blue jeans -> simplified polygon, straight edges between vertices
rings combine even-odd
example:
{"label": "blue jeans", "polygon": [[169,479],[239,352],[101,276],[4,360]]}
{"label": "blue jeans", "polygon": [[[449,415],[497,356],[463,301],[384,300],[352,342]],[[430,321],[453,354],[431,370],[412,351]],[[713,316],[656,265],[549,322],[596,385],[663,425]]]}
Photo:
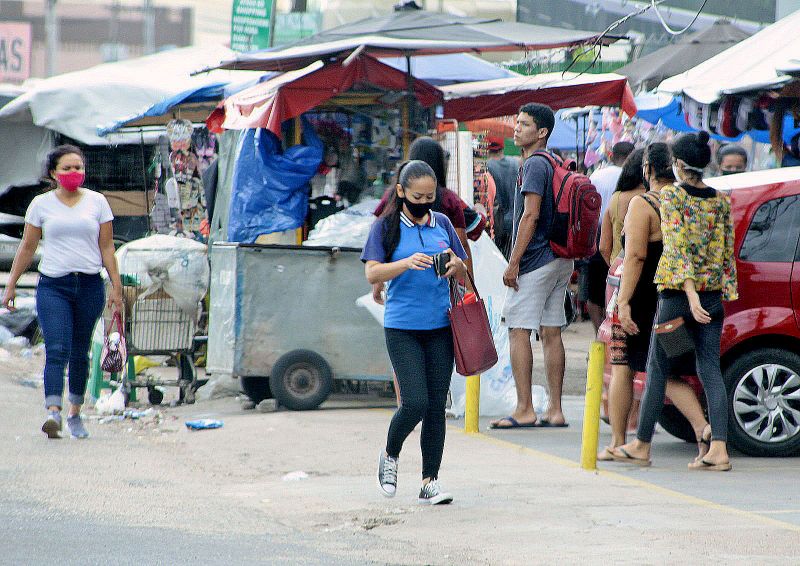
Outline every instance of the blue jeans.
{"label": "blue jeans", "polygon": [[46,359],[44,373],[45,406],[62,406],[65,368],[69,364],[69,402],[74,405],[83,405],[88,377],[88,354],[94,328],[102,312],[105,300],[105,293],[102,279],[99,274],[72,273],[66,276],[55,278],[41,275],[38,283],[36,301],[39,322],[45,344]]}

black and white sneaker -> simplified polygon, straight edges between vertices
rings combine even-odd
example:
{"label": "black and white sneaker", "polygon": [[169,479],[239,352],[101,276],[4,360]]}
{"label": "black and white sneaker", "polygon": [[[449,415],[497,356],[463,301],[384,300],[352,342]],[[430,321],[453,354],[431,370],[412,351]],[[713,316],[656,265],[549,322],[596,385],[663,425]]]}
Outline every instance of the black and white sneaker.
{"label": "black and white sneaker", "polygon": [[442,491],[437,479],[435,479],[422,486],[418,500],[420,504],[427,504],[431,505],[448,504],[453,501],[453,496],[449,493]]}
{"label": "black and white sneaker", "polygon": [[379,457],[378,476],[378,483],[381,493],[386,497],[394,497],[396,493],[398,463],[398,459],[390,457],[382,450]]}

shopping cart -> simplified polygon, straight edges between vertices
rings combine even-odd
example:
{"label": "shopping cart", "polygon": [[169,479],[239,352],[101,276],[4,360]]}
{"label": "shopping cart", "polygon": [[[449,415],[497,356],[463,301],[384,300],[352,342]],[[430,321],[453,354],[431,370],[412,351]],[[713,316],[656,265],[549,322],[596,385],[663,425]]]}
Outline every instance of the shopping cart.
{"label": "shopping cart", "polygon": [[[155,406],[163,401],[163,393],[157,386],[175,386],[179,388],[179,403],[194,403],[196,390],[206,382],[198,379],[194,359],[195,348],[207,338],[196,336],[203,302],[198,302],[195,309],[189,312],[179,307],[178,303],[161,288],[145,287],[136,275],[122,274],[124,310],[123,324],[128,353],[128,368],[118,376],[113,375],[109,383],[122,387],[127,403],[132,391],[137,388],[147,388],[149,402]],[[134,370],[134,356],[169,356],[174,360],[178,375],[175,380],[166,380],[146,374],[138,376]],[[103,317],[107,329],[110,325],[112,313],[107,307]],[[150,274],[153,280],[157,278],[157,274]]]}

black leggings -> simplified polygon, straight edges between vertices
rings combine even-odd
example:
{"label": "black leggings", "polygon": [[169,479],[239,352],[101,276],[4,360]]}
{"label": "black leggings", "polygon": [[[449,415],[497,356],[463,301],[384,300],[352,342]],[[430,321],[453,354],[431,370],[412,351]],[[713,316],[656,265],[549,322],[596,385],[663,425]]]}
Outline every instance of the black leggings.
{"label": "black leggings", "polygon": [[[659,294],[658,309],[655,322],[661,323],[683,316],[686,327],[694,342],[697,374],[702,383],[706,397],[713,440],[726,441],[728,424],[728,410],[726,390],[720,367],[720,343],[724,311],[721,298],[721,292],[712,291],[699,293],[701,304],[713,320],[707,324],[700,324],[695,321],[691,313],[686,292],[667,290]],[[663,407],[667,379],[672,372],[672,363],[658,342],[656,333],[652,333],[647,368],[647,381],[645,391],[641,401],[637,438],[644,442],[651,442],[655,426]]]}
{"label": "black leggings", "polygon": [[389,456],[398,458],[406,438],[422,420],[421,447],[423,465],[422,478],[437,478],[444,448],[446,424],[445,409],[454,361],[452,336],[450,327],[432,330],[405,330],[386,328],[385,333],[387,348],[397,379],[400,391],[401,405],[393,417],[389,428],[386,451]]}

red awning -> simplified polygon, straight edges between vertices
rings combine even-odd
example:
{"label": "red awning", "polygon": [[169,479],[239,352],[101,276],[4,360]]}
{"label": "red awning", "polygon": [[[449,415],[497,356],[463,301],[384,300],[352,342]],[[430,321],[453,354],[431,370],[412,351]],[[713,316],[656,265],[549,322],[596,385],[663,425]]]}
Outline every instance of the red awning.
{"label": "red awning", "polygon": [[[367,89],[373,91],[402,92],[408,88],[408,79],[405,73],[387,65],[368,55],[361,55],[345,66],[342,61],[326,64],[317,62],[303,69],[289,72],[235,94],[224,101],[224,107],[219,108],[207,119],[210,130],[229,129],[267,128],[280,137],[282,122],[297,117],[339,95],[352,90]],[[442,100],[441,92],[424,81],[414,80],[414,95],[425,108]]]}
{"label": "red awning", "polygon": [[445,97],[444,110],[445,118],[465,121],[516,114],[520,106],[526,103],[535,102],[548,105],[554,110],[565,108],[588,106],[609,106],[620,107],[631,117],[637,112],[634,97],[625,77],[614,74],[581,75],[556,73],[458,84],[439,87]]}

